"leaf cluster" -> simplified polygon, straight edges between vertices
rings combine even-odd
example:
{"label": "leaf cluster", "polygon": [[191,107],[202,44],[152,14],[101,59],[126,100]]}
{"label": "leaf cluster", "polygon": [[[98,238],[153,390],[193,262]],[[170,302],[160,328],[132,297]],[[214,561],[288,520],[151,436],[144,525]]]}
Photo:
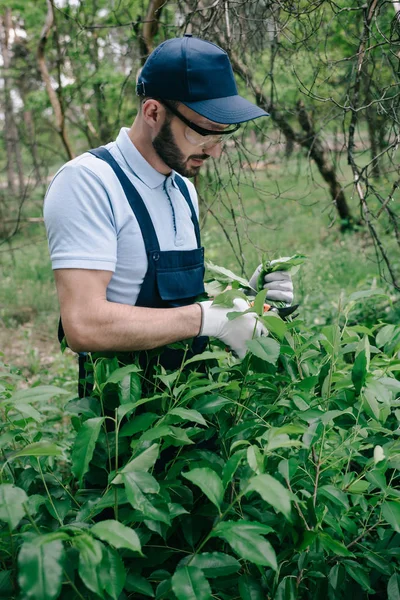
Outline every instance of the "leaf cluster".
{"label": "leaf cluster", "polygon": [[306,327],[300,319],[289,322],[267,315],[270,336],[249,342],[249,352],[241,362],[212,344],[204,354],[185,360],[189,343],[183,345],[182,367],[174,371],[165,370],[154,355],[145,366],[130,355],[92,355],[86,378],[94,389],[84,398],[69,398],[64,410],[73,430],[60,440],[47,426],[49,400],[64,393],[62,389],[46,386],[17,391],[20,376],[4,365],[1,374],[0,403],[3,419],[0,440],[4,458],[0,488],[0,597],[41,600],[89,598],[227,599],[364,598],[371,593],[394,600],[399,598],[400,499],[399,484],[400,359],[400,327],[382,322],[371,327],[349,324],[350,313],[364,299],[358,293],[341,306],[337,322],[319,329]]}

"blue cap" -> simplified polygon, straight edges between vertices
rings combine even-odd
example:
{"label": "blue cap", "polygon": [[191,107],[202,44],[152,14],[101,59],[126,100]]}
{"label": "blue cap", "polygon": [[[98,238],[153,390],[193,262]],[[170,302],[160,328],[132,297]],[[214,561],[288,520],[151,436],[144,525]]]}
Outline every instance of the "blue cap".
{"label": "blue cap", "polygon": [[227,53],[218,46],[210,42],[186,34],[185,37],[169,39],[158,46],[148,57],[138,79],[137,88],[137,95],[179,101],[202,116],[217,123],[226,124],[240,123],[264,116],[268,116],[268,113],[239,95],[236,85],[231,64]]}

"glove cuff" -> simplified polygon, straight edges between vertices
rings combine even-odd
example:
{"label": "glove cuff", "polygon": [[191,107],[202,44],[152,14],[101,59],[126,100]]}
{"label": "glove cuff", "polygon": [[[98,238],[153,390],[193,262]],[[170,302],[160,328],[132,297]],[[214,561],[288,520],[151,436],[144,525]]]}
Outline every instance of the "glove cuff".
{"label": "glove cuff", "polygon": [[217,309],[219,307],[212,307],[213,301],[206,301],[202,302],[197,302],[200,306],[202,314],[201,317],[201,324],[200,331],[198,336],[217,337],[219,330],[220,330],[222,311]]}

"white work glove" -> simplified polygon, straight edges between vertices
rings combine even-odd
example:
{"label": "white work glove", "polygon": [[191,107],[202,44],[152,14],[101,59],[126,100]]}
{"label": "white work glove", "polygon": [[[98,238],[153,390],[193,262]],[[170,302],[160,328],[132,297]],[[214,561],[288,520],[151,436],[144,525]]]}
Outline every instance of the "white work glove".
{"label": "white work glove", "polygon": [[[275,301],[284,301],[288,305],[292,304],[294,297],[293,282],[290,273],[286,271],[277,271],[265,276],[263,288],[269,290],[266,296],[266,300]],[[262,264],[260,264],[255,271],[249,281],[251,287],[257,291],[257,283],[259,275],[262,269]],[[272,260],[271,264],[281,261],[281,257],[280,259]]]}
{"label": "white work glove", "polygon": [[205,336],[214,337],[222,341],[241,359],[245,357],[247,351],[246,342],[262,335],[267,335],[268,331],[258,319],[256,313],[248,313],[229,321],[226,314],[233,311],[242,312],[247,310],[250,306],[248,302],[241,298],[235,298],[233,302],[234,306],[230,308],[223,307],[219,305],[213,305],[212,301],[199,302],[202,312],[202,323],[199,336]]}

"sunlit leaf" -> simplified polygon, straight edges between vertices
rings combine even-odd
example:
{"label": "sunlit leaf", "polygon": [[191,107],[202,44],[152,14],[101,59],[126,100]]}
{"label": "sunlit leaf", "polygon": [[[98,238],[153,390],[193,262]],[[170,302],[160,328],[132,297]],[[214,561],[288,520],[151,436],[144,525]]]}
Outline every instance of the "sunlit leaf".
{"label": "sunlit leaf", "polygon": [[209,584],[202,571],[194,566],[185,566],[187,567],[178,568],[172,578],[172,588],[178,600],[209,600],[211,597],[211,589]]}
{"label": "sunlit leaf", "polygon": [[134,530],[115,520],[104,520],[106,521],[101,521],[92,526],[91,533],[103,541],[107,542],[115,548],[126,548],[135,552],[142,554],[140,541],[138,536]]}
{"label": "sunlit leaf", "polygon": [[215,471],[207,467],[193,469],[186,473],[182,473],[182,475],[200,488],[201,490],[219,510],[223,500],[224,492],[222,481]]}
{"label": "sunlit leaf", "polygon": [[12,484],[0,484],[0,521],[7,522],[12,531],[18,524],[25,514],[24,506],[23,505],[28,503],[28,496],[24,490]]}
{"label": "sunlit leaf", "polygon": [[260,494],[264,501],[273,506],[276,510],[281,512],[288,518],[290,518],[291,507],[291,503],[289,491],[278,481],[268,474],[262,474],[250,479],[247,491],[255,491]]}
{"label": "sunlit leaf", "polygon": [[55,541],[41,545],[34,542],[25,542],[22,546],[18,558],[18,581],[21,588],[27,598],[35,600],[52,600],[59,597],[63,576],[64,550],[63,543],[58,540]]}

